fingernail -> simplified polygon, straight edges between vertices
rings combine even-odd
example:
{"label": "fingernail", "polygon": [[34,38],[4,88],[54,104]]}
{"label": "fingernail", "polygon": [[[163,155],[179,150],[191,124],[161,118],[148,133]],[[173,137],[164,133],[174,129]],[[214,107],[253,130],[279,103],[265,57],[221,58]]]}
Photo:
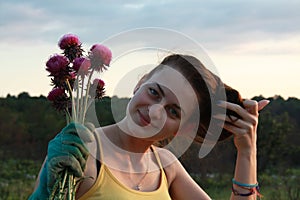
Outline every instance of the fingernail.
{"label": "fingernail", "polygon": [[217,105],[219,105],[223,103],[223,101],[219,100],[217,101]]}
{"label": "fingernail", "polygon": [[221,106],[223,106],[225,102],[226,101],[218,100],[216,104],[216,105]]}
{"label": "fingernail", "polygon": [[213,118],[221,120],[225,120],[225,117],[227,116],[220,114],[216,114],[212,116]]}

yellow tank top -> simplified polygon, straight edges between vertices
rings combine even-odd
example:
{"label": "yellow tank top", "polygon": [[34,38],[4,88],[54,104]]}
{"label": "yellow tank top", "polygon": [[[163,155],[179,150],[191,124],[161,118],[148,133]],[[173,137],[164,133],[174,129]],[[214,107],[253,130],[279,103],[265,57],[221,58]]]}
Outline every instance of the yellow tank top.
{"label": "yellow tank top", "polygon": [[[157,152],[152,148],[154,152],[155,156],[160,167],[161,175],[160,181],[160,185],[158,189],[150,192],[146,192],[134,190],[124,185],[114,176],[106,165],[102,163],[100,169],[97,179],[95,183],[88,192],[83,195],[79,200],[142,200],[171,200],[171,197],[169,195],[167,178],[163,169]],[[100,151],[101,149],[101,143],[100,146]]]}

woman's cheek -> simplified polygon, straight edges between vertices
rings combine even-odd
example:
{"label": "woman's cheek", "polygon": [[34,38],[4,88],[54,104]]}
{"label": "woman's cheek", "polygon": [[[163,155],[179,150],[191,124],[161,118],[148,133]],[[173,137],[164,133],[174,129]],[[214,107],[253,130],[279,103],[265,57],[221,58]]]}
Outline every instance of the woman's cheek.
{"label": "woman's cheek", "polygon": [[171,119],[173,120],[168,119],[165,124],[164,129],[164,133],[166,136],[167,137],[173,136],[176,135],[177,132],[179,128],[179,123],[181,123],[176,120],[175,120]]}

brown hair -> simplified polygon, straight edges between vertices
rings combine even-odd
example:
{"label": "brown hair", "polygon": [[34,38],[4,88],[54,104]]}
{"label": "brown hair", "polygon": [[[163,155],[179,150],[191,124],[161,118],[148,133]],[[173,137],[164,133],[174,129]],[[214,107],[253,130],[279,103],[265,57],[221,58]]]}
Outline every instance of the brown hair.
{"label": "brown hair", "polygon": [[[195,91],[198,99],[200,115],[200,119],[196,137],[194,141],[202,142],[206,135],[212,118],[212,115],[217,113],[212,113],[212,104],[217,104],[221,100],[225,100],[239,105],[243,107],[242,98],[238,91],[230,87],[222,82],[220,78],[209,70],[196,58],[192,56],[186,55],[174,54],[164,58],[164,60],[153,70],[148,74],[148,77],[152,75],[156,71],[163,68],[166,65],[182,73],[189,82]],[[218,141],[224,140],[232,135],[232,133],[222,128],[222,131],[218,139]],[[240,118],[238,114],[230,110],[226,110],[226,116],[234,116]],[[223,99],[222,96],[222,91],[223,93]]]}

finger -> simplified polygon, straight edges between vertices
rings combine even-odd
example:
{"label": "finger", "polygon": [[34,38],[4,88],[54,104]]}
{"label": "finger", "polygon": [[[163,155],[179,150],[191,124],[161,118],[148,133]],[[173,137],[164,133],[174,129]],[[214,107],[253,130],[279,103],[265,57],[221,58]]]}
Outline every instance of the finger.
{"label": "finger", "polygon": [[84,175],[83,172],[83,171],[79,162],[75,158],[70,156],[66,162],[66,164],[69,164],[69,167],[76,177],[82,177]]}
{"label": "finger", "polygon": [[94,137],[93,138],[93,133],[94,129],[93,125],[89,123],[87,123],[88,127],[85,126],[81,124],[77,123],[71,123],[65,127],[62,132],[65,133],[77,135],[84,141],[87,142],[92,142]]}
{"label": "finger", "polygon": [[78,135],[84,142],[89,143],[93,142],[94,140],[94,136],[92,132],[87,128],[85,129],[79,129],[77,132]]}
{"label": "finger", "polygon": [[226,124],[228,124],[228,123],[232,126],[234,126],[238,128],[246,129],[250,129],[248,128],[252,125],[247,122],[243,120],[238,118],[234,119],[232,119],[232,117],[221,114],[216,114],[218,115],[214,115],[213,117],[220,120],[227,122]]}
{"label": "finger", "polygon": [[258,115],[258,102],[254,100],[246,99],[243,101],[243,104],[246,110],[250,113],[254,115]]}
{"label": "finger", "polygon": [[66,168],[64,167],[69,167],[77,178],[83,176],[83,172],[81,168],[80,163],[72,156],[62,156],[60,157],[56,157],[49,160],[48,167],[49,175],[53,175],[54,177],[64,170]]}
{"label": "finger", "polygon": [[238,135],[247,134],[247,133],[246,129],[241,128],[228,123],[225,123],[223,126],[223,128],[232,133],[235,135]]}
{"label": "finger", "polygon": [[[76,136],[75,138],[74,135],[66,134],[65,133],[63,140],[62,139],[62,144],[66,145],[64,146],[65,148],[69,146],[67,145],[71,146],[76,147],[80,153],[85,158],[87,158],[89,154],[89,151],[85,145],[80,138]],[[71,137],[68,137],[69,136]]]}
{"label": "finger", "polygon": [[258,111],[262,110],[265,106],[266,106],[271,102],[268,100],[262,100],[258,102]]}
{"label": "finger", "polygon": [[237,113],[240,117],[244,119],[244,121],[245,121],[249,122],[253,124],[256,123],[256,119],[252,116],[250,115],[248,111],[247,111],[239,105],[232,103],[224,101],[221,101],[218,105],[223,108],[231,110]]}
{"label": "finger", "polygon": [[83,125],[86,127],[92,132],[96,131],[95,130],[95,127],[93,123],[87,122]]}
{"label": "finger", "polygon": [[69,153],[67,154],[72,157],[72,156],[77,160],[78,160],[80,164],[82,169],[84,169],[86,164],[86,159],[88,158],[84,156],[86,155],[83,155],[81,151],[75,146],[74,146],[67,144],[68,145],[63,145],[63,150],[64,150]]}

